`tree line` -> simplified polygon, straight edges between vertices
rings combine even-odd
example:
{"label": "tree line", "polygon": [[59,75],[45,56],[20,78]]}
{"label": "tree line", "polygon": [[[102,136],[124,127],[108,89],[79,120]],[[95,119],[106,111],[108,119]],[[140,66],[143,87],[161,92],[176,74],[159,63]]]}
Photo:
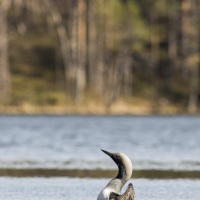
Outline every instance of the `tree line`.
{"label": "tree line", "polygon": [[[48,38],[52,31],[55,33],[55,40],[53,46],[54,50],[54,69],[53,73],[56,80],[54,84],[63,89],[61,93],[66,93],[76,104],[80,104],[87,94],[97,95],[108,107],[119,99],[133,98],[139,95],[143,98],[149,95],[156,105],[163,96],[168,101],[186,106],[189,112],[196,112],[198,108],[199,87],[200,33],[200,0],[109,0],[45,0],[41,1],[37,0],[0,0],[0,79],[1,103],[3,104],[13,97],[14,82],[12,77],[16,76],[15,61],[10,52],[14,41],[12,41],[12,31],[16,32],[17,35],[21,35],[25,38],[28,33],[36,29],[45,29]],[[51,55],[47,55],[44,59],[48,60]],[[40,69],[42,71],[48,70],[48,68]],[[34,68],[31,73],[34,77]]]}

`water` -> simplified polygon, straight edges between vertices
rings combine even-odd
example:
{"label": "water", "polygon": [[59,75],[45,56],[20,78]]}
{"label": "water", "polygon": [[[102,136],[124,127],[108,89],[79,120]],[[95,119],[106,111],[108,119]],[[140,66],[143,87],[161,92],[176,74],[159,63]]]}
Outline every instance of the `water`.
{"label": "water", "polygon": [[0,116],[0,168],[40,168],[89,169],[93,169],[100,168],[104,169],[115,168],[113,162],[104,154],[99,149],[104,149],[110,151],[121,151],[127,154],[132,160],[135,169],[163,169],[200,170],[200,117],[179,117],[181,116],[169,117],[151,116],[147,117],[125,116]]}
{"label": "water", "polygon": [[[136,169],[182,170],[200,170],[200,117],[167,117],[151,116],[147,117],[125,116],[0,116],[0,169],[5,168],[19,169],[23,168],[68,169],[117,169],[112,161],[104,154],[99,149],[105,149],[111,151],[121,151],[127,154],[131,159]],[[99,192],[107,183],[109,179],[69,178],[65,177],[59,178],[22,178],[0,177],[0,199],[5,200],[75,200],[79,199],[84,200],[95,200]],[[190,179],[171,179],[167,180],[161,179],[133,179],[137,200],[196,200],[200,199],[200,180]]]}
{"label": "water", "polygon": [[[101,189],[105,186],[108,181],[107,179],[86,179],[52,178],[20,178],[22,179],[14,178],[0,178],[0,199],[3,200],[54,200],[95,200],[97,196]],[[167,200],[171,199],[176,200],[198,200],[200,197],[200,181],[194,180],[181,180],[183,179],[175,180],[155,180],[139,179],[131,180],[134,185],[136,193],[136,200]]]}

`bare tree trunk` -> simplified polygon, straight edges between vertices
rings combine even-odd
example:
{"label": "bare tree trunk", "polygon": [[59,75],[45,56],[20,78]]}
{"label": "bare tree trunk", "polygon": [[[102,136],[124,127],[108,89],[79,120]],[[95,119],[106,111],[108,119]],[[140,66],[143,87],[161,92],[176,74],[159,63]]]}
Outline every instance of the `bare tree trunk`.
{"label": "bare tree trunk", "polygon": [[86,1],[84,0],[78,0],[78,51],[79,59],[78,57],[77,75],[77,88],[76,101],[77,103],[81,102],[83,95],[83,94],[85,87],[86,82],[85,78],[86,56],[86,33],[87,29],[86,20],[86,6],[87,8]]}
{"label": "bare tree trunk", "polygon": [[[130,77],[130,71],[130,69],[132,61],[130,56],[128,50],[122,47],[121,49],[113,60],[115,60],[107,68],[107,76],[104,82],[105,84],[104,92],[105,98],[105,102],[107,107],[110,107],[117,99],[120,95],[125,94],[130,94],[130,85],[132,81],[132,77]],[[126,73],[129,72],[129,74]]]}
{"label": "bare tree trunk", "polygon": [[72,21],[71,25],[71,29],[70,46],[71,50],[70,65],[70,72],[69,77],[72,96],[75,100],[76,99],[77,91],[77,68],[79,60],[78,53],[78,0],[74,0],[73,2],[72,11],[71,17],[72,17],[71,21]]}
{"label": "bare tree trunk", "polygon": [[94,90],[95,86],[95,82],[94,73],[96,73],[94,69],[96,65],[97,60],[96,59],[96,45],[97,41],[96,39],[97,31],[96,27],[97,23],[97,16],[96,12],[97,6],[96,8],[97,1],[89,0],[85,0],[90,2],[87,8],[89,10],[87,14],[87,22],[86,41],[86,76],[87,86],[90,91]]}
{"label": "bare tree trunk", "polygon": [[95,3],[96,11],[95,18],[96,24],[92,25],[94,26],[93,33],[93,38],[91,46],[92,46],[93,54],[93,59],[91,60],[92,64],[92,81],[94,86],[92,87],[102,95],[103,93],[104,83],[104,79],[105,73],[104,75],[105,63],[105,42],[106,44],[105,37],[105,23],[106,17],[104,12],[101,16],[99,13],[105,8],[105,0],[96,0]]}
{"label": "bare tree trunk", "polygon": [[190,47],[189,45],[190,51],[190,55],[188,63],[190,67],[190,83],[189,98],[189,102],[188,109],[190,113],[194,113],[197,112],[198,104],[199,84],[199,66],[200,62],[199,55],[200,45],[199,47],[200,42],[200,38],[199,40],[200,34],[200,27],[199,29],[200,23],[200,2],[199,0],[195,0],[191,2],[191,17],[190,22],[191,26],[190,33]]}
{"label": "bare tree trunk", "polygon": [[4,102],[7,98],[9,98],[11,90],[11,78],[8,60],[8,34],[7,27],[8,29],[7,18],[7,13],[11,3],[11,0],[2,0],[4,1],[0,2],[0,101]]}
{"label": "bare tree trunk", "polygon": [[129,51],[124,49],[125,52],[122,55],[123,61],[121,65],[122,71],[123,69],[122,73],[121,88],[122,96],[125,97],[130,97],[132,94],[133,78],[132,69],[132,65],[133,61],[131,57],[131,54],[128,52]]}
{"label": "bare tree trunk", "polygon": [[169,12],[168,17],[169,17],[169,21],[168,38],[168,57],[170,61],[170,62],[174,67],[177,56],[177,33],[176,26],[177,22],[176,17],[176,12],[172,11],[174,12]]}
{"label": "bare tree trunk", "polygon": [[[114,103],[119,95],[120,82],[117,81],[118,77],[120,79],[122,73],[118,73],[121,71],[122,72],[120,68],[121,67],[118,62],[118,60],[120,52],[116,57],[114,56],[113,47],[115,35],[114,32],[114,26],[115,26],[113,13],[114,3],[115,2],[111,1],[104,0],[104,8],[105,12],[104,17],[104,39],[103,37],[104,43],[104,49],[103,54],[105,55],[104,60],[104,64],[103,85],[103,91],[104,99],[105,103],[108,108]],[[111,11],[108,10],[108,7],[111,8]]]}
{"label": "bare tree trunk", "polygon": [[[160,41],[159,34],[159,30],[157,22],[157,16],[156,12],[154,8],[152,8],[150,16],[151,30],[150,32],[151,36],[150,34],[151,39],[150,37],[151,49],[151,67],[153,71],[152,71],[154,74],[154,71],[158,64],[159,60],[159,39]],[[154,6],[153,4],[152,6]]]}
{"label": "bare tree trunk", "polygon": [[44,4],[48,11],[51,16],[54,23],[55,24],[58,35],[58,37],[60,41],[62,56],[65,69],[65,75],[67,76],[68,67],[69,61],[68,63],[69,57],[69,41],[65,27],[63,23],[62,16],[61,16],[59,11],[52,0],[43,0]]}
{"label": "bare tree trunk", "polygon": [[198,66],[193,66],[191,70],[190,68],[190,85],[189,96],[188,111],[191,113],[195,113],[197,112],[198,104],[199,85],[199,66],[197,65]]}
{"label": "bare tree trunk", "polygon": [[[60,43],[62,56],[64,67],[64,80],[65,84],[64,89],[70,91],[68,92],[72,94],[72,97],[76,99],[77,102],[80,97],[77,95],[81,92],[78,91],[78,87],[80,79],[78,77],[80,76],[80,72],[77,67],[78,65],[78,42],[77,38],[78,30],[78,25],[76,21],[73,21],[72,32],[73,37],[69,38],[61,15],[53,0],[44,0],[44,5],[52,19],[56,29]],[[77,19],[77,13],[76,15],[75,19],[76,17]],[[40,3],[40,1],[37,2]]]}
{"label": "bare tree trunk", "polygon": [[200,35],[199,28],[199,20],[200,14],[199,16],[200,9],[199,0],[189,1],[191,0],[182,0],[182,68],[183,72],[189,74],[189,92],[188,111],[191,113],[195,113],[197,110],[198,105],[199,75],[199,33]]}
{"label": "bare tree trunk", "polygon": [[[177,55],[177,21],[177,10],[175,10],[175,8],[168,7],[168,65],[167,82],[166,84],[168,89],[172,88],[171,87],[171,83],[173,75],[173,71],[174,71],[176,67]],[[171,3],[173,3],[172,1]]]}
{"label": "bare tree trunk", "polygon": [[188,70],[189,72],[188,61],[189,49],[188,49],[190,41],[189,40],[190,19],[191,1],[189,0],[182,0],[182,6],[181,4],[182,14],[182,31],[181,29],[182,35],[181,53],[181,69],[183,73],[183,74],[187,74]]}
{"label": "bare tree trunk", "polygon": [[85,0],[75,0],[74,3],[72,18],[72,23],[71,44],[71,77],[72,93],[76,103],[80,103],[82,99],[83,93],[83,91],[85,87],[85,73],[86,53],[86,7]]}
{"label": "bare tree trunk", "polygon": [[55,57],[55,69],[56,81],[55,79],[56,83],[56,86],[57,90],[61,91],[65,91],[65,92],[67,91],[66,84],[65,76],[65,72],[62,60],[62,54],[59,41],[58,41],[56,46],[55,53],[56,54]]}
{"label": "bare tree trunk", "polygon": [[86,59],[85,63],[86,71],[86,83],[88,88],[89,88],[91,81],[90,72],[91,74],[90,63],[90,22],[91,4],[91,0],[86,0],[86,12],[85,10],[86,14]]}

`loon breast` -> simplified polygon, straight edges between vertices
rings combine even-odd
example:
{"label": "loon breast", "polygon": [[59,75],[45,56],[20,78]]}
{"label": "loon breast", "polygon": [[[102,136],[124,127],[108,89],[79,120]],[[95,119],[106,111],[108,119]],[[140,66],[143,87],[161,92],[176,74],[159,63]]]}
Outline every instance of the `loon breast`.
{"label": "loon breast", "polygon": [[97,200],[109,200],[110,195],[113,191],[109,188],[104,188],[99,194],[97,198]]}

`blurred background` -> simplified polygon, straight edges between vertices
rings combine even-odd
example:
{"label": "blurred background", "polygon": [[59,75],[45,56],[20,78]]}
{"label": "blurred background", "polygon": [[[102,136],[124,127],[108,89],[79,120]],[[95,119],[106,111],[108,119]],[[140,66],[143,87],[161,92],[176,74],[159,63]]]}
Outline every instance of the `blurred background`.
{"label": "blurred background", "polygon": [[162,113],[168,114],[185,113],[199,113],[198,98],[199,94],[200,26],[200,12],[199,0],[112,0],[45,0],[41,1],[37,0],[0,0],[0,113],[50,113],[54,114],[71,113],[134,113],[139,114]]}
{"label": "blurred background", "polygon": [[136,189],[137,199],[160,200],[174,199],[179,200],[189,200],[200,199],[200,116],[199,96],[200,88],[199,75],[200,59],[200,0],[0,0],[0,186],[0,199],[4,200],[17,199],[38,199],[58,200],[95,199],[100,190],[107,184],[108,179],[98,179],[115,177],[117,168],[110,158],[99,150],[104,149],[111,152],[122,152],[128,155],[133,163],[133,183]]}

